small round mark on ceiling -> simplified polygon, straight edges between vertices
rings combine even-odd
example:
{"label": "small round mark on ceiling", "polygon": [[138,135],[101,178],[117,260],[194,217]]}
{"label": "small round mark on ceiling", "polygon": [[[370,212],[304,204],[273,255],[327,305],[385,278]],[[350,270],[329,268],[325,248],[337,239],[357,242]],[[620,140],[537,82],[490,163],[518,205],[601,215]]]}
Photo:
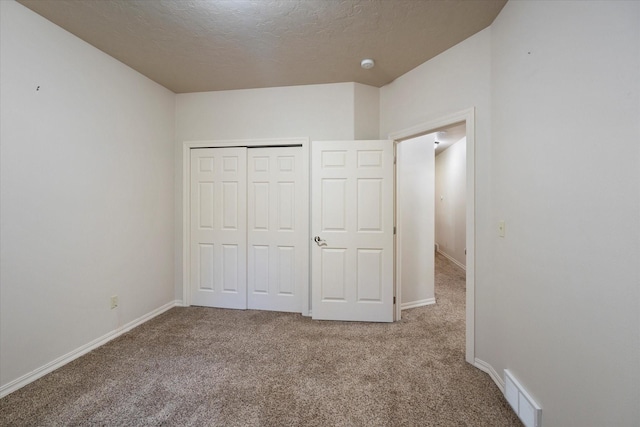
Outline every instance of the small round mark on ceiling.
{"label": "small round mark on ceiling", "polygon": [[373,59],[370,59],[366,58],[368,59],[363,59],[361,62],[361,67],[364,69],[372,69],[375,65],[375,63]]}

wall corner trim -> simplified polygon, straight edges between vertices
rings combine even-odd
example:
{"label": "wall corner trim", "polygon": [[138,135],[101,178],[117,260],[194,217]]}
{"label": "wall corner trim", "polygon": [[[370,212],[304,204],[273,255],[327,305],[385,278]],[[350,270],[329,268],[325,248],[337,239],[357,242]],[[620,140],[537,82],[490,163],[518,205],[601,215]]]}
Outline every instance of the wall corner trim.
{"label": "wall corner trim", "polygon": [[474,366],[479,369],[488,374],[500,390],[502,394],[504,394],[505,386],[504,380],[500,377],[493,367],[488,363],[480,359],[475,358]]}
{"label": "wall corner trim", "polygon": [[0,398],[4,397],[17,390],[65,365],[97,348],[122,335],[134,328],[152,319],[174,307],[182,305],[182,301],[175,300],[155,309],[148,313],[84,345],[20,377],[0,387]]}

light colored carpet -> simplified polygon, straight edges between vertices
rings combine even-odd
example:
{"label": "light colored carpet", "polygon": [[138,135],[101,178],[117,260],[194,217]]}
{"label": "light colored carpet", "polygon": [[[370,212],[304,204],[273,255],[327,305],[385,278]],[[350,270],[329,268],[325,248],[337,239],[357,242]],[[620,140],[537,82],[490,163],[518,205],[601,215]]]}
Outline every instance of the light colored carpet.
{"label": "light colored carpet", "polygon": [[75,425],[106,426],[209,426],[517,426],[521,425],[489,376],[464,362],[464,272],[442,257],[437,255],[436,292],[437,304],[404,311],[402,321],[391,324],[381,324],[314,321],[299,315],[273,312],[227,310],[191,307],[173,309],[111,342],[0,400],[0,426],[63,426]]}

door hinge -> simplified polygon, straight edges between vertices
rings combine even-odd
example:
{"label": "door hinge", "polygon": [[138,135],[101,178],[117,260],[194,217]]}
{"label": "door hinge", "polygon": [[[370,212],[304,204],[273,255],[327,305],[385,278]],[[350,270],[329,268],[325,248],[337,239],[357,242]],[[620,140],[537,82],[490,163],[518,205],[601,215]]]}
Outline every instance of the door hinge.
{"label": "door hinge", "polygon": [[393,303],[395,306],[396,302],[396,298],[394,295],[393,299]]}
{"label": "door hinge", "polygon": [[394,226],[393,229],[393,234],[396,235],[396,226]]}

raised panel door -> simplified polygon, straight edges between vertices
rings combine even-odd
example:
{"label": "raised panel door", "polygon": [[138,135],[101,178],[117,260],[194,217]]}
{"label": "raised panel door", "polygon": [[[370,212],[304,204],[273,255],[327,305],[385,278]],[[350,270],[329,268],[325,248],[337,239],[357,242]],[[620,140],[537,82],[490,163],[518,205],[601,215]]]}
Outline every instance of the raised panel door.
{"label": "raised panel door", "polygon": [[190,282],[191,304],[212,307],[245,309],[246,303],[246,148],[207,148],[191,150],[190,195],[191,200],[190,233]]}
{"label": "raised panel door", "polygon": [[302,291],[308,284],[308,184],[303,167],[302,148],[297,147],[248,148],[248,229],[247,233],[248,249],[248,308],[292,312],[300,312],[302,305]]}
{"label": "raised panel door", "polygon": [[315,243],[311,248],[312,271],[312,314],[314,319],[392,322],[393,318],[393,178],[393,141],[314,141],[312,145],[311,212],[311,228]]}

